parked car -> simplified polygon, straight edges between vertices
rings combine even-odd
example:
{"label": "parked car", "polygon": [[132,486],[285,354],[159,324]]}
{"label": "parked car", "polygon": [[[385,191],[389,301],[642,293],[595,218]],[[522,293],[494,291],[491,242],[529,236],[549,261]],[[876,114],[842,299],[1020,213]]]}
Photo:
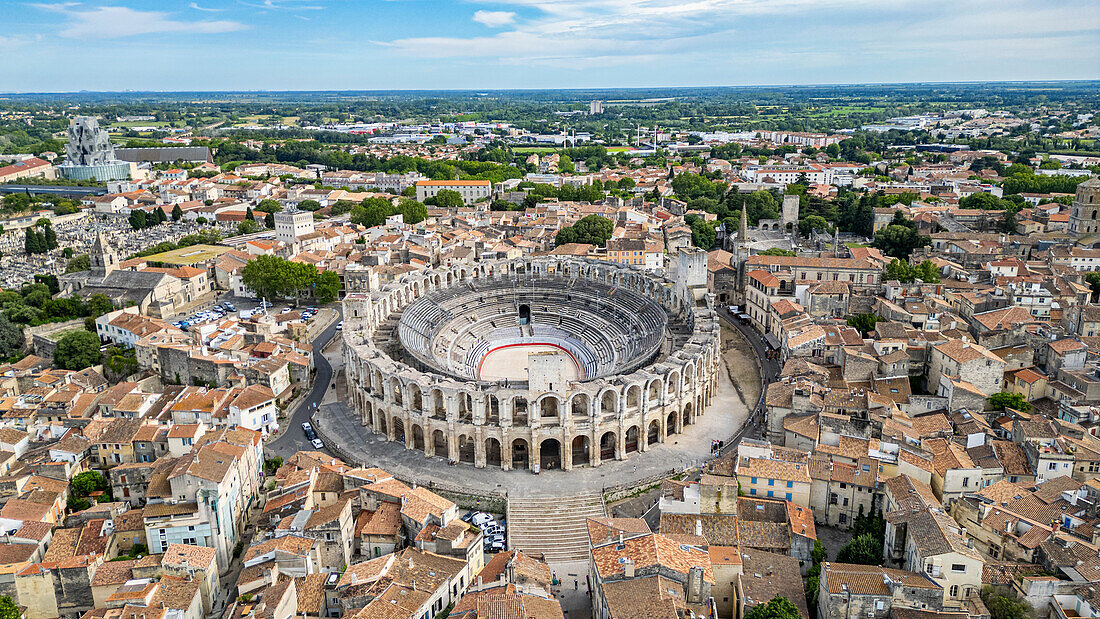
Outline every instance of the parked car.
{"label": "parked car", "polygon": [[343,321],[340,321],[337,325],[336,330],[341,331],[343,328]]}
{"label": "parked car", "polygon": [[325,446],[321,439],[317,438],[313,438],[310,443],[317,449],[324,449]]}
{"label": "parked car", "polygon": [[475,512],[472,517],[472,522],[477,526],[482,527],[487,524],[494,521],[493,516],[487,513],[483,512]]}
{"label": "parked car", "polygon": [[312,431],[312,427],[310,423],[304,421],[301,425],[303,430],[307,432],[308,432]]}
{"label": "parked car", "polygon": [[464,522],[469,523],[472,521],[474,513],[472,512],[468,512],[464,514],[459,518]]}
{"label": "parked car", "polygon": [[487,543],[483,546],[485,551],[494,552],[503,552],[505,549],[505,544],[502,542],[493,542],[491,543]]}

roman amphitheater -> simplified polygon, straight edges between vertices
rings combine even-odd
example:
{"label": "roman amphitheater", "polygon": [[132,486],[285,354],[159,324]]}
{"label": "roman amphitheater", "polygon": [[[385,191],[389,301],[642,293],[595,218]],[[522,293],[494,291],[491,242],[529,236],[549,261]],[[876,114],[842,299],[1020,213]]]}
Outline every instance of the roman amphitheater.
{"label": "roman amphitheater", "polygon": [[600,465],[603,460],[629,458],[689,429],[709,404],[717,384],[720,361],[718,320],[706,289],[706,253],[684,250],[674,259],[673,279],[659,278],[633,267],[563,256],[549,256],[437,268],[380,286],[376,292],[348,294],[344,302],[344,357],[349,399],[364,426],[411,450],[479,467],[540,470]]}

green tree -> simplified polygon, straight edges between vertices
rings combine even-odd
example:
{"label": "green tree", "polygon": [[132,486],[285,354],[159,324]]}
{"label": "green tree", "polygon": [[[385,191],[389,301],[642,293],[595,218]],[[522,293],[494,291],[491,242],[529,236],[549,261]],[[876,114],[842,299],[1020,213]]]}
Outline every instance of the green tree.
{"label": "green tree", "polygon": [[1092,271],[1085,274],[1085,279],[1091,289],[1093,300],[1100,298],[1100,271]]}
{"label": "green tree", "polygon": [[424,221],[427,217],[427,212],[426,205],[415,200],[403,198],[398,201],[396,208],[396,212],[402,214],[404,223],[412,225]]}
{"label": "green tree", "polygon": [[308,200],[302,200],[298,205],[299,209],[313,212],[322,209],[321,205],[318,201],[314,200],[306,199]]}
{"label": "green tree", "polygon": [[265,227],[272,230],[275,226],[274,214],[269,212],[265,215],[264,219]]}
{"label": "green tree", "polygon": [[25,344],[26,338],[23,329],[9,321],[6,316],[0,314],[0,358],[10,359],[18,355]]}
{"label": "green tree", "polygon": [[146,219],[147,219],[145,212],[141,210],[132,210],[128,219],[130,224],[134,230],[139,230],[146,227],[147,223]]}
{"label": "green tree", "polygon": [[1026,602],[1005,594],[990,586],[985,586],[981,593],[981,599],[990,612],[990,618],[995,619],[1029,619],[1032,615],[1032,608]]}
{"label": "green tree", "polygon": [[47,250],[52,250],[58,248],[58,243],[57,236],[51,225],[48,224],[43,227],[44,231],[44,237]]}
{"label": "green tree", "polygon": [[825,218],[818,215],[810,215],[799,221],[799,233],[803,236],[809,236],[815,230],[824,230],[828,232],[832,232],[832,227]]}
{"label": "green tree", "polygon": [[255,222],[255,216],[253,211],[249,206],[246,210],[245,219],[246,221],[250,221]]}
{"label": "green tree", "polygon": [[347,200],[338,200],[330,209],[330,214],[333,216],[339,216],[351,212],[356,205],[353,201]]}
{"label": "green tree", "polygon": [[105,295],[101,293],[97,293],[88,298],[87,305],[87,311],[90,316],[94,317],[98,317],[115,309],[109,298]]}
{"label": "green tree", "polygon": [[744,619],[801,619],[801,613],[798,608],[785,597],[780,596],[776,596],[766,603],[757,605],[744,614]]}
{"label": "green tree", "polygon": [[367,198],[361,202],[359,206],[352,209],[350,217],[351,224],[361,225],[369,228],[383,224],[387,218],[394,213],[394,208],[390,201],[384,198]]}
{"label": "green tree", "polygon": [[339,295],[340,285],[339,277],[334,271],[321,271],[317,276],[314,293],[319,303],[328,303],[337,299]]}
{"label": "green tree", "polygon": [[872,246],[881,250],[887,255],[898,258],[906,259],[916,249],[931,243],[930,237],[921,235],[917,232],[914,223],[896,215],[894,221],[876,234]]}
{"label": "green tree", "polygon": [[779,248],[769,248],[769,249],[759,252],[759,255],[768,256],[780,256],[793,257],[797,256],[797,252],[793,250],[786,250]]}
{"label": "green tree", "polygon": [[881,565],[883,561],[883,543],[881,538],[877,538],[872,534],[868,533],[855,537],[838,551],[836,562],[841,563],[851,563],[867,565]]}
{"label": "green tree", "polygon": [[914,267],[914,276],[925,283],[939,283],[941,278],[941,273],[939,267],[931,260],[925,260]]}
{"label": "green tree", "polygon": [[246,219],[238,223],[237,228],[237,232],[239,235],[252,234],[260,230],[260,226],[253,220]]}
{"label": "green tree", "polygon": [[177,203],[172,210],[171,217],[173,221],[179,221],[183,218],[183,213],[181,208]]}
{"label": "green tree", "polygon": [[1009,408],[1022,412],[1026,412],[1030,411],[1032,407],[1031,403],[1026,400],[1022,394],[1007,392],[1001,392],[991,395],[988,399],[988,403],[992,409],[1002,411]]}
{"label": "green tree", "polygon": [[862,335],[866,337],[869,333],[873,331],[877,322],[885,320],[876,314],[868,313],[861,313],[847,318],[847,325],[853,327],[860,331]]}
{"label": "green tree", "polygon": [[279,291],[280,262],[283,259],[269,255],[259,255],[247,263],[241,271],[242,283],[261,298],[274,298]]}
{"label": "green tree", "polygon": [[597,215],[588,215],[571,226],[561,228],[555,238],[556,245],[561,245],[569,243],[586,243],[603,247],[613,232],[614,226],[610,219]]}
{"label": "green tree", "polygon": [[81,497],[85,497],[96,491],[106,491],[110,489],[110,483],[99,471],[87,471],[77,475],[72,479],[71,484],[72,489],[75,494]]}
{"label": "green tree", "polygon": [[5,596],[0,597],[0,619],[20,619],[23,615],[23,613],[10,596],[5,595]]}
{"label": "green tree", "polygon": [[460,193],[456,191],[444,189],[439,191],[435,197],[435,205],[442,208],[458,208],[464,206],[464,202]]}
{"label": "green tree", "polygon": [[54,362],[57,367],[70,370],[82,370],[99,363],[101,357],[100,350],[101,343],[97,335],[86,330],[69,331],[59,339],[54,354]]}
{"label": "green tree", "polygon": [[65,273],[78,273],[82,270],[88,270],[91,266],[91,258],[86,254],[80,254],[72,258],[65,266]]}
{"label": "green tree", "polygon": [[271,214],[279,212],[283,210],[279,202],[273,199],[265,199],[260,201],[255,210]]}

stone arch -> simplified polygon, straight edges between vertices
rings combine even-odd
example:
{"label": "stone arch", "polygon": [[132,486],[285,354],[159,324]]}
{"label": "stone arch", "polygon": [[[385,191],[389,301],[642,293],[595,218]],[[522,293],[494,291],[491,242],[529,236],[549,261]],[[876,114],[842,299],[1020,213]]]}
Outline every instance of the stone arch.
{"label": "stone arch", "polygon": [[383,397],[384,393],[383,385],[384,381],[382,373],[376,368],[372,368],[371,375],[371,384],[372,390],[376,396],[380,398]]}
{"label": "stone arch", "polygon": [[573,396],[571,400],[570,413],[572,417],[585,417],[589,416],[590,408],[590,400],[588,394],[580,393]]}
{"label": "stone arch", "polygon": [[685,427],[694,423],[694,413],[693,404],[690,402],[685,405],[682,414],[681,427]]}
{"label": "stone arch", "polygon": [[488,394],[485,399],[485,417],[486,423],[494,425],[499,424],[500,414],[500,407],[499,400],[496,395]]}
{"label": "stone arch", "polygon": [[660,423],[658,420],[654,420],[649,423],[647,434],[647,444],[652,445],[658,443],[660,440]]}
{"label": "stone arch", "polygon": [[462,422],[469,423],[473,422],[473,402],[471,394],[461,390],[457,395],[458,420]]}
{"label": "stone arch", "polygon": [[449,457],[448,444],[448,437],[441,429],[435,429],[432,435],[433,453],[437,456],[447,458]]}
{"label": "stone arch", "polygon": [[530,466],[530,448],[528,442],[522,438],[517,438],[512,441],[511,449],[512,457],[512,468],[519,469],[528,469]]}
{"label": "stone arch", "polygon": [[624,436],[624,449],[625,453],[633,453],[639,451],[639,447],[640,431],[638,426],[635,425],[628,428]]}
{"label": "stone arch", "polygon": [[542,441],[539,446],[540,464],[540,470],[560,469],[562,466],[562,444],[555,438],[547,438]]}
{"label": "stone arch", "polygon": [[394,376],[390,381],[390,390],[391,392],[390,397],[392,402],[398,406],[403,406],[404,404],[403,390],[400,381]]}
{"label": "stone arch", "polygon": [[640,385],[632,385],[627,389],[626,396],[626,409],[631,412],[635,412],[639,409],[641,405],[642,389]]}
{"label": "stone arch", "polygon": [[411,410],[423,413],[424,409],[423,394],[422,390],[418,384],[414,382],[410,382],[407,387],[409,395]]}
{"label": "stone arch", "polygon": [[431,391],[431,417],[437,419],[446,419],[446,408],[445,397],[441,389],[436,388]]}
{"label": "stone arch", "polygon": [[386,417],[383,413],[378,416],[378,430],[381,434],[388,435],[387,430],[387,426]]}
{"label": "stone arch", "polygon": [[369,399],[363,398],[359,398],[362,402],[363,408],[361,417],[363,425],[368,428],[373,428],[374,424],[373,413],[373,404]]}
{"label": "stone arch", "polygon": [[526,426],[528,423],[529,412],[528,411],[528,403],[526,398],[522,396],[516,396],[513,400],[512,417],[513,425],[517,425]]}
{"label": "stone arch", "polygon": [[662,383],[660,379],[655,378],[649,382],[648,389],[648,400],[651,405],[659,402],[662,388]]}
{"label": "stone arch", "polygon": [[587,465],[590,463],[590,438],[586,435],[578,435],[572,440],[571,451],[571,462],[573,467]]}
{"label": "stone arch", "polygon": [[458,446],[459,462],[471,464],[475,463],[475,442],[470,436],[463,434],[458,437]]}
{"label": "stone arch", "polygon": [[617,413],[617,404],[618,396],[617,392],[612,389],[608,388],[601,393],[600,400],[600,413],[603,415],[613,415]]}
{"label": "stone arch", "polygon": [[500,441],[498,439],[490,437],[485,440],[485,450],[486,466],[501,466],[502,460],[502,454]]}
{"label": "stone arch", "polygon": [[394,416],[392,422],[394,441],[403,444],[406,442],[406,435],[403,421],[400,417]]}
{"label": "stone arch", "polygon": [[680,392],[680,374],[678,371],[674,371],[669,374],[667,384],[667,392],[670,398],[674,398],[678,396]]}
{"label": "stone arch", "polygon": [[600,460],[608,460],[615,459],[617,455],[617,438],[614,431],[607,431],[600,437]]}
{"label": "stone arch", "polygon": [[424,452],[426,449],[424,433],[423,429],[419,424],[414,424],[412,428],[412,445],[414,449]]}
{"label": "stone arch", "polygon": [[545,418],[557,417],[559,415],[560,405],[558,397],[551,394],[543,397],[539,402],[539,406],[538,406],[540,417]]}
{"label": "stone arch", "polygon": [[669,412],[666,418],[666,435],[671,435],[676,433],[677,419],[678,418],[677,411],[673,410],[674,411]]}

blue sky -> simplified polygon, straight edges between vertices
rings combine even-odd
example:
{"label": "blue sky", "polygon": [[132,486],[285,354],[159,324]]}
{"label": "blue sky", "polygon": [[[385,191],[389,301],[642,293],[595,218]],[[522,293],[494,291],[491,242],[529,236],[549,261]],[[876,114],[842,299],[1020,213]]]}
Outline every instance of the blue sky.
{"label": "blue sky", "polygon": [[4,27],[0,29],[0,91],[151,90],[229,90],[569,88],[687,86],[1100,78],[1100,1],[1091,0],[515,0],[508,2],[433,0],[129,0],[44,3],[0,1]]}

